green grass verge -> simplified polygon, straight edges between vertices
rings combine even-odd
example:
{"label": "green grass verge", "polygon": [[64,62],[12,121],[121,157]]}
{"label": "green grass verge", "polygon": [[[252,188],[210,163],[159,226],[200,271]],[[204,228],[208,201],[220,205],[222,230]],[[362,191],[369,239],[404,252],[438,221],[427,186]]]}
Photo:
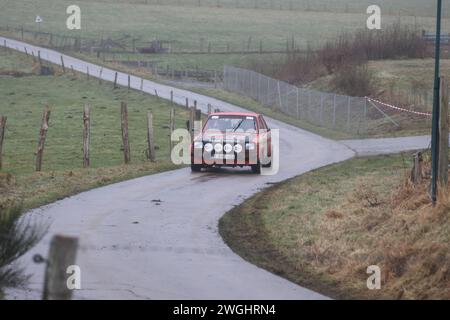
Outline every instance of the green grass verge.
{"label": "green grass verge", "polygon": [[[385,299],[448,299],[450,292],[448,288],[448,277],[450,266],[447,262],[449,249],[450,231],[448,221],[449,201],[445,196],[436,208],[432,208],[427,194],[428,179],[416,187],[408,183],[406,178],[409,166],[409,155],[394,155],[369,158],[358,158],[316,170],[272,187],[254,196],[228,213],[220,220],[219,230],[226,243],[238,254],[250,262],[301,285],[334,298]],[[378,265],[381,269],[382,285],[380,290],[368,290],[366,284],[368,276],[366,270],[369,265]]]}
{"label": "green grass verge", "polygon": [[[340,204],[359,184],[367,174],[380,180],[377,188],[387,190],[393,187],[405,166],[403,157],[398,155],[373,158],[358,158],[313,171],[265,190],[229,212],[220,220],[219,227],[220,234],[233,250],[250,262],[301,285],[335,298],[360,298],[359,294],[334,278],[323,270],[316,270],[311,252],[319,242],[334,236],[322,234],[320,225],[328,210]],[[351,232],[341,241],[352,241],[357,247],[357,239],[364,236],[359,232]]]}
{"label": "green grass verge", "polygon": [[24,55],[14,53],[8,49],[0,48],[0,75],[9,71],[13,71],[21,73],[32,73],[32,64],[30,59]]}

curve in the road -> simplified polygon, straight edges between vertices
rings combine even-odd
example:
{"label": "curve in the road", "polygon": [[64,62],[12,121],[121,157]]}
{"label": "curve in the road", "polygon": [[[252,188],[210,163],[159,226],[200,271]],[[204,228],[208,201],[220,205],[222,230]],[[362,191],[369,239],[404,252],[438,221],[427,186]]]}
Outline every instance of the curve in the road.
{"label": "curve in the road", "polygon": [[[270,127],[280,129],[280,172],[274,176],[256,176],[241,170],[224,170],[192,174],[187,168],[148,176],[92,190],[31,211],[27,214],[41,221],[51,221],[51,227],[45,238],[20,261],[32,276],[29,290],[12,290],[7,292],[7,298],[40,298],[44,272],[44,266],[31,263],[31,256],[37,252],[46,256],[50,239],[55,234],[73,235],[79,237],[81,246],[77,261],[82,271],[82,289],[76,292],[76,298],[111,299],[321,299],[325,297],[270,273],[245,261],[229,249],[218,234],[218,221],[223,214],[269,184],[282,181],[322,166],[346,160],[354,156],[360,146],[363,155],[368,146],[350,141],[343,143],[333,141],[269,118]],[[210,97],[145,80],[143,91],[153,95],[156,89],[159,96],[168,100],[173,90],[175,102],[183,105],[186,98],[197,101],[200,108],[205,111],[209,103],[225,111],[243,111],[240,107]],[[91,75],[98,75],[102,67],[47,49],[38,47],[18,41],[0,37],[0,41],[10,48],[37,55],[39,50],[42,59],[59,64],[62,55],[66,65],[80,72],[86,72],[88,66]],[[115,71],[104,67],[101,78],[109,82],[114,80]],[[128,85],[128,74],[118,72],[118,84]],[[131,76],[131,87],[140,90],[141,78]],[[389,153],[389,145],[381,143],[379,147]],[[415,149],[422,148],[424,143],[419,140]]]}

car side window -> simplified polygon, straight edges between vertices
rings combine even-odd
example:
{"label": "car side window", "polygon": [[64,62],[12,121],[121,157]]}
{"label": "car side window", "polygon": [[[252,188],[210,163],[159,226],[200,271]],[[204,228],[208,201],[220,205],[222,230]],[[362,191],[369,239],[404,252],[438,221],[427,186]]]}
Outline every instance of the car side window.
{"label": "car side window", "polygon": [[263,117],[261,116],[260,118],[261,128],[267,130],[268,128],[268,127]]}
{"label": "car side window", "polygon": [[264,126],[262,122],[260,117],[258,115],[257,120],[258,128],[259,130],[264,129]]}

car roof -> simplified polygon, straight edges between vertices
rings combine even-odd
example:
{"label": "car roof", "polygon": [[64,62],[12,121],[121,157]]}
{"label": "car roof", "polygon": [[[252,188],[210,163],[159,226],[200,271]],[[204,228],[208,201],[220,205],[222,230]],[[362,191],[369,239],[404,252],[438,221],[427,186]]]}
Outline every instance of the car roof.
{"label": "car roof", "polygon": [[214,112],[216,113],[211,113],[210,116],[243,116],[243,117],[247,116],[258,117],[259,115],[259,114],[252,112]]}

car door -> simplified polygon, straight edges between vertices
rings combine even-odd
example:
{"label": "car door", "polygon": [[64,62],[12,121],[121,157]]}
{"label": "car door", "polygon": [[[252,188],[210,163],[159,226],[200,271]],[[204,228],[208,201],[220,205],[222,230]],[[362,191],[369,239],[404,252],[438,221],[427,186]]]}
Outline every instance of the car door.
{"label": "car door", "polygon": [[261,125],[261,129],[262,127],[265,131],[266,136],[267,134],[267,140],[268,152],[267,154],[270,158],[272,154],[272,144],[271,131],[266,122],[264,118],[261,114],[259,118]]}
{"label": "car door", "polygon": [[267,125],[263,117],[260,115],[259,117],[258,115],[259,133],[259,140],[262,141],[267,141],[267,142],[264,147],[268,150],[264,149],[260,150],[260,156],[266,156],[270,158],[272,149],[271,146],[272,143],[270,130]]}

